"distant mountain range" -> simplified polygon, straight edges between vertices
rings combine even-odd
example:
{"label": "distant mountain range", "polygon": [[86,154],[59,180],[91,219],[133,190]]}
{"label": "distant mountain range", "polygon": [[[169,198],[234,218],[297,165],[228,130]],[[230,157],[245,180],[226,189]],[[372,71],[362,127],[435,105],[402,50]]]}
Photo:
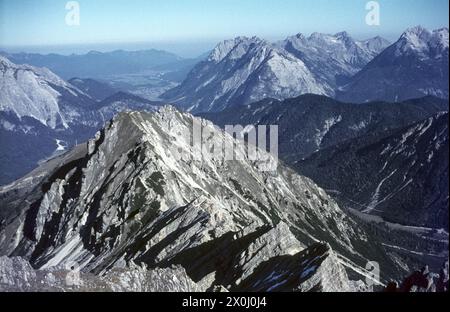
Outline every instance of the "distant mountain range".
{"label": "distant mountain range", "polygon": [[287,38],[286,40],[279,43],[280,46],[303,61],[316,78],[316,80],[328,90],[327,95],[333,96],[336,89],[359,71],[383,50],[390,45],[389,41],[380,37],[376,37],[362,41],[355,40],[346,32],[342,32],[334,35],[315,33],[308,37],[301,34]]}
{"label": "distant mountain range", "polygon": [[316,34],[306,38],[301,34],[289,38],[282,42],[272,44],[256,37],[250,38],[242,37],[222,42],[212,51],[207,60],[199,63],[190,73],[184,82],[179,86],[164,93],[161,97],[172,102],[189,111],[219,111],[231,105],[238,104],[245,104],[269,97],[280,99],[292,97],[305,93],[312,93],[332,96],[338,80],[345,80],[357,72],[388,44],[385,40],[378,38],[363,42],[354,40],[346,33],[341,33],[334,35]]}
{"label": "distant mountain range", "polygon": [[[333,35],[316,33],[309,36],[298,34],[273,44],[258,38],[239,37],[219,43],[209,54],[193,59],[184,59],[168,52],[158,50],[98,52],[92,51],[86,54],[65,56],[56,54],[0,53],[16,64],[28,64],[49,69],[64,79],[78,78],[99,80],[116,76],[149,72],[161,72],[159,78],[167,82],[165,88],[155,92],[162,100],[176,104],[181,109],[194,112],[221,111],[229,106],[247,104],[267,98],[280,100],[308,93],[329,96],[345,102],[360,103],[374,101],[397,102],[429,95],[448,99],[448,27],[431,31],[419,26],[407,29],[394,44],[390,45],[388,41],[378,36],[367,40],[355,40],[345,31]],[[127,88],[114,87],[123,90]]]}
{"label": "distant mountain range", "polygon": [[75,54],[69,55],[25,53],[12,53],[0,52],[0,54],[17,64],[27,64],[39,67],[45,67],[64,79],[79,78],[104,78],[109,76],[145,72],[150,70],[173,72],[172,75],[179,71],[186,71],[192,68],[199,59],[184,59],[174,54],[165,51],[151,49],[153,50],[130,51],[118,50],[110,52],[104,52],[92,51],[86,54]]}
{"label": "distant mountain range", "polygon": [[354,40],[348,33],[343,32],[332,35],[315,33],[308,37],[300,34],[273,44],[257,38],[240,37],[220,43],[211,53],[207,60],[199,63],[189,74],[182,84],[160,95],[164,99],[170,101],[187,111],[197,112],[220,111],[230,106],[247,104],[266,98],[272,98],[280,100],[308,93],[312,93],[337,98],[347,102],[359,103],[379,100],[393,102],[430,95],[448,99],[448,27],[432,32],[417,26],[407,30],[396,43],[390,46],[387,41],[379,37],[363,41]]}

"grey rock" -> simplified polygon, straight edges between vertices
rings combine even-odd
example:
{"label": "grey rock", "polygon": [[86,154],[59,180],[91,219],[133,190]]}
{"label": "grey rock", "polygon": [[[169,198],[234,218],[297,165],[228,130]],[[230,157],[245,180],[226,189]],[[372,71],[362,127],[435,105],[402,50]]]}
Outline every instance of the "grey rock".
{"label": "grey rock", "polygon": [[307,292],[317,291],[326,292],[347,292],[351,291],[347,274],[343,265],[342,266],[328,244],[316,244],[295,255],[276,257],[271,259],[259,267],[253,276],[244,281],[244,289],[262,291],[267,291],[284,292],[288,291]]}
{"label": "grey rock", "polygon": [[44,270],[36,270],[24,259],[20,257],[9,258],[7,257],[0,257],[0,291],[7,292],[124,292],[197,292],[206,290],[196,285],[186,274],[186,272],[180,267],[164,268],[166,269],[158,268],[151,270],[136,265],[131,268],[123,269],[114,269],[103,276],[97,276],[87,273],[77,271],[77,269],[61,267],[56,267]]}
{"label": "grey rock", "polygon": [[[151,269],[181,265],[194,282],[200,282],[205,287],[222,285],[228,289],[240,289],[242,280],[252,274],[264,262],[277,257],[288,256],[317,241],[327,241],[335,250],[361,267],[368,261],[358,249],[361,241],[368,241],[368,237],[355,221],[348,217],[330,197],[310,180],[281,165],[274,171],[259,171],[260,162],[250,161],[245,155],[245,145],[226,134],[211,123],[180,112],[171,107],[164,107],[155,113],[133,112],[123,113],[116,117],[89,142],[38,169],[33,173],[9,186],[0,188],[3,221],[0,230],[0,254],[10,256],[22,256],[31,262],[34,267],[45,270],[58,266],[76,263],[83,272],[103,275],[115,268],[129,267],[135,263]],[[192,122],[200,123],[211,132],[210,141],[236,144],[236,152],[242,160],[224,161],[207,154],[197,162],[199,150],[191,145]],[[180,150],[186,157],[178,160]],[[273,156],[266,155],[264,163]],[[375,250],[377,243],[370,242]]]}
{"label": "grey rock", "polygon": [[195,66],[184,81],[178,86],[164,93],[161,97],[170,101],[185,110],[192,112],[220,111],[230,106],[247,104],[267,98],[284,99],[308,93],[333,96],[337,87],[358,71],[386,46],[385,40],[377,39],[365,41],[355,41],[347,33],[340,33],[335,35],[314,34],[307,39],[301,34],[273,44],[255,37],[251,38],[239,37],[219,43],[211,53],[208,59]]}
{"label": "grey rock", "polygon": [[340,100],[360,103],[377,100],[396,102],[429,95],[448,99],[449,71],[449,36],[448,27],[431,31],[419,26],[406,30],[396,43],[387,48],[370,62],[343,87],[337,96]]}
{"label": "grey rock", "polygon": [[379,133],[374,133],[319,151],[303,161],[299,161],[296,166],[300,173],[310,177],[322,187],[331,190],[337,190],[334,196],[340,204],[363,212],[380,216],[387,221],[400,224],[448,230],[448,113],[442,112],[432,117],[418,122],[408,127]]}

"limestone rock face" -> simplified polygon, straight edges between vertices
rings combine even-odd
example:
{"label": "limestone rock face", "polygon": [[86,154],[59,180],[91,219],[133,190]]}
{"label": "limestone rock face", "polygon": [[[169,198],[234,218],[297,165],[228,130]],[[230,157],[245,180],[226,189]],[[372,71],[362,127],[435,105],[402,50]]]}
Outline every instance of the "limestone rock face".
{"label": "limestone rock face", "polygon": [[[159,275],[157,268],[182,267],[190,278],[203,289],[212,289],[222,286],[230,290],[247,289],[247,280],[254,277],[259,267],[270,261],[295,257],[305,248],[318,241],[325,241],[342,256],[363,267],[367,261],[356,246],[362,241],[368,241],[367,235],[325,192],[308,179],[279,164],[270,171],[260,170],[277,159],[262,151],[258,161],[250,160],[246,154],[246,146],[208,122],[180,112],[171,107],[164,107],[154,113],[124,112],[114,119],[89,142],[45,164],[23,179],[0,189],[2,221],[0,225],[0,255],[21,256],[28,260],[34,268],[49,270],[55,267],[74,265],[83,272],[102,276],[116,269],[126,269],[138,264]],[[235,145],[236,160],[226,161],[200,149],[191,143],[192,126],[195,121],[208,131],[207,143]],[[319,274],[335,275],[340,279],[346,279],[340,270],[329,265],[318,270]],[[136,290],[148,290],[147,285],[126,284]],[[328,247],[321,253],[324,262],[328,257]],[[322,289],[332,287],[322,280]],[[129,272],[125,271],[121,277],[128,279]],[[339,287],[346,289],[346,284],[342,282]]]}
{"label": "limestone rock face", "polygon": [[431,31],[420,26],[417,26],[406,30],[398,40],[378,55],[359,72],[351,78],[349,83],[343,87],[341,92],[336,96],[341,100],[358,103],[380,100],[394,102],[431,95],[442,98],[448,99],[449,93],[448,87],[449,83],[449,28],[443,28]]}
{"label": "limestone rock face", "polygon": [[190,112],[203,112],[220,111],[230,106],[247,104],[267,98],[284,99],[309,93],[333,96],[338,86],[360,70],[388,45],[387,41],[379,37],[363,41],[354,40],[346,31],[333,35],[315,33],[309,37],[299,34],[273,44],[256,37],[239,37],[219,43],[210,54],[207,60],[201,62],[195,66],[181,84],[163,94],[163,98]]}
{"label": "limestone rock face", "polygon": [[[4,185],[13,181],[35,169],[42,161],[60,155],[74,146],[91,138],[103,125],[120,111],[131,110],[153,111],[160,104],[126,93],[109,90],[100,84],[85,86],[76,83],[80,88],[64,80],[46,68],[15,64],[0,54],[0,143],[2,147],[0,151],[0,157],[2,161],[0,165],[0,185]],[[96,97],[105,92],[110,96],[101,100]]]}

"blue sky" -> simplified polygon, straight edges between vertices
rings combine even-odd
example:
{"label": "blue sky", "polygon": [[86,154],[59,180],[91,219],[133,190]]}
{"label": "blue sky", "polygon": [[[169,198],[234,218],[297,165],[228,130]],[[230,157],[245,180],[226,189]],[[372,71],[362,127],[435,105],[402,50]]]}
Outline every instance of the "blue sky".
{"label": "blue sky", "polygon": [[66,0],[0,0],[0,47],[28,46],[58,46],[72,44],[92,46],[104,44],[115,45],[145,42],[156,45],[197,44],[203,43],[205,47],[214,42],[239,35],[258,36],[271,40],[279,39],[301,32],[307,34],[317,31],[331,33],[346,30],[358,39],[376,35],[381,35],[393,40],[406,28],[420,24],[428,28],[448,27],[448,0],[379,0],[381,22],[380,26],[368,26],[365,22],[367,0],[79,0],[80,8],[80,26],[67,26],[65,22],[66,9]]}

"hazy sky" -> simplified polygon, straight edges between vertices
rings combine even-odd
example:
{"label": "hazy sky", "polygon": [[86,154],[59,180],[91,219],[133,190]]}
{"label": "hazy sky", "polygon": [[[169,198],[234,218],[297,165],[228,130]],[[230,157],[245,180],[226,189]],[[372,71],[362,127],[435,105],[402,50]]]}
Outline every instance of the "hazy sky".
{"label": "hazy sky", "polygon": [[147,42],[159,47],[166,46],[175,50],[177,45],[184,45],[189,51],[189,44],[205,49],[218,41],[239,35],[258,36],[271,40],[278,39],[301,32],[307,34],[317,31],[331,33],[346,30],[358,39],[377,35],[381,35],[393,40],[407,28],[419,24],[432,29],[448,26],[449,0],[379,0],[380,8],[380,26],[368,26],[365,22],[367,0],[125,0],[79,0],[80,8],[80,26],[70,26],[66,24],[66,0],[0,0],[0,47],[58,46],[72,44],[91,46],[106,44],[110,46],[131,46],[131,43]]}

